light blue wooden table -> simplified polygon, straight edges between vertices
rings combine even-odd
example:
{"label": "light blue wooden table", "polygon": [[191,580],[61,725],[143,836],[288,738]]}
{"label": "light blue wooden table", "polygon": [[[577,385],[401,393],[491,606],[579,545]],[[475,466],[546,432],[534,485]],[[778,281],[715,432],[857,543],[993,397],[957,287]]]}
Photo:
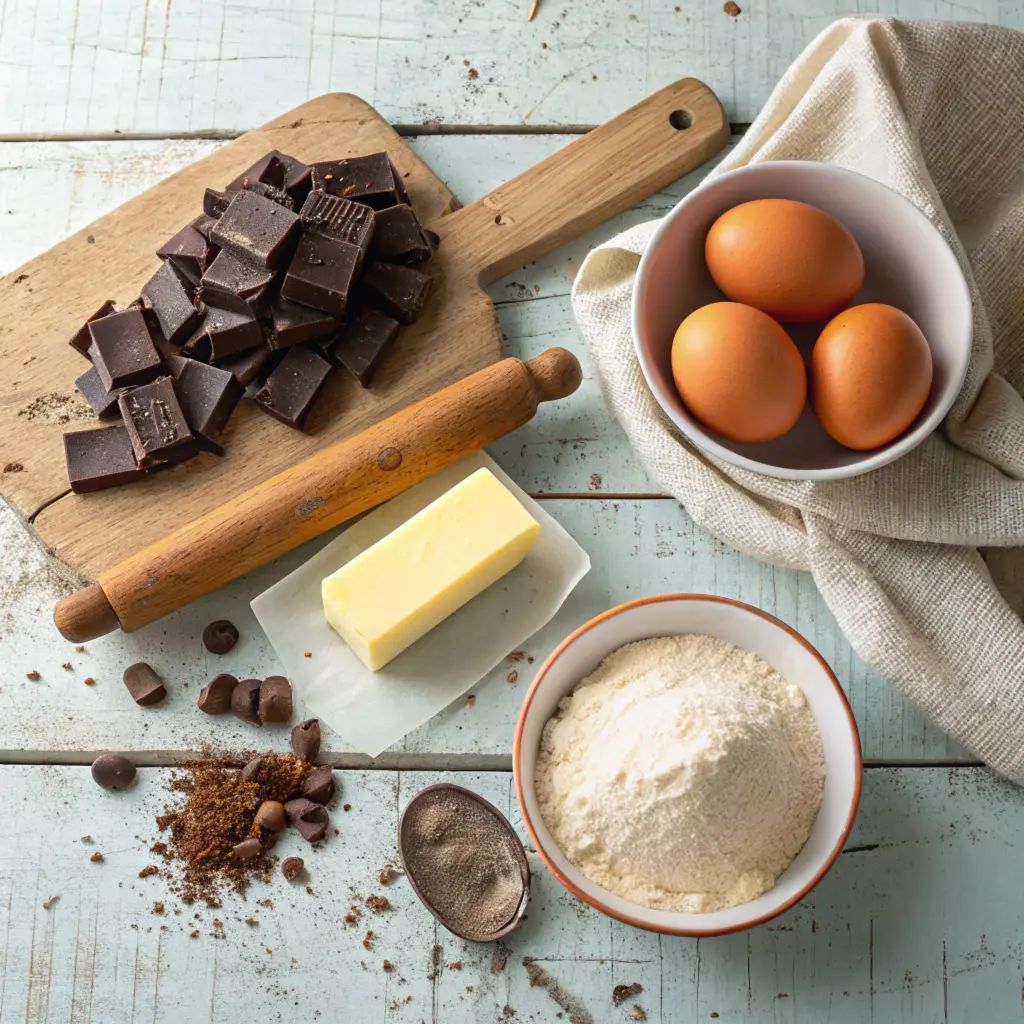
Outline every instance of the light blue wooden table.
{"label": "light blue wooden table", "polygon": [[[167,891],[159,878],[139,880],[168,765],[210,742],[240,748],[254,742],[247,727],[196,719],[194,696],[215,665],[195,641],[205,622],[226,615],[241,626],[244,641],[215,668],[245,675],[270,675],[277,663],[247,606],[250,599],[309,554],[301,550],[137,635],[99,640],[80,653],[59,639],[48,620],[60,581],[0,505],[0,794],[0,1021],[147,1022],[555,1021],[560,1012],[547,987],[530,987],[523,959],[534,959],[598,1021],[1015,1021],[1024,1018],[1024,956],[1019,851],[1024,843],[1024,795],[976,764],[852,653],[808,576],[757,563],[707,536],[645,476],[604,404],[572,319],[568,294],[587,249],[626,226],[661,214],[704,177],[705,167],[589,236],[510,276],[492,289],[508,353],[526,358],[557,343],[580,355],[587,379],[572,400],[550,406],[490,451],[589,550],[594,569],[551,624],[472,692],[370,765],[332,733],[325,740],[352,811],[335,815],[342,834],[308,857],[312,894],[280,884],[219,910],[224,937],[214,938],[211,912],[194,940],[185,915],[151,913]],[[543,0],[536,21],[526,24],[527,0],[305,0],[291,4],[218,0],[0,0],[0,270],[7,272],[68,233],[241,131],[320,93],[347,89],[373,102],[463,201],[472,200],[657,88],[687,74],[701,77],[717,91],[740,133],[803,45],[836,17],[861,13],[974,19],[1024,29],[1024,6],[1003,0],[836,0],[746,0],[732,17],[715,1]],[[465,944],[434,924],[402,879],[381,887],[377,871],[395,857],[395,822],[404,802],[427,782],[454,779],[488,796],[519,822],[509,776],[512,722],[534,666],[577,624],[624,599],[669,590],[708,591],[756,603],[794,625],[822,651],[847,689],[861,730],[867,767],[860,817],[845,853],[814,893],[783,917],[751,933],[700,942],[661,938],[614,924],[565,894],[534,857],[534,897],[527,922],[502,950]],[[118,679],[125,663],[150,660],[173,683],[167,704],[140,723]],[[126,749],[147,769],[130,797],[99,793],[83,766],[104,749]],[[349,906],[384,891],[395,909],[345,925]],[[611,1002],[612,986],[636,982],[643,991],[618,1009]]]}

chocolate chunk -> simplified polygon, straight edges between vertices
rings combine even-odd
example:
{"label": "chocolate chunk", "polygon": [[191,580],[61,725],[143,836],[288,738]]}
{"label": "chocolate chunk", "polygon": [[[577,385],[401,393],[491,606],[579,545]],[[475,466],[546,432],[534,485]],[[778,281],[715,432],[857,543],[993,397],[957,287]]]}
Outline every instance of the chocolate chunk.
{"label": "chocolate chunk", "polygon": [[305,229],[356,245],[365,252],[370,245],[374,233],[375,223],[374,212],[367,206],[318,190],[312,190],[299,213]]}
{"label": "chocolate chunk", "polygon": [[92,367],[78,378],[75,383],[77,388],[95,412],[100,419],[115,418],[119,417],[118,402],[119,396],[124,393],[124,389],[106,390],[101,382],[96,368]]}
{"label": "chocolate chunk", "polygon": [[118,425],[64,434],[64,440],[69,482],[73,491],[80,494],[93,492],[130,482],[145,476],[145,471],[139,468],[125,426]]}
{"label": "chocolate chunk", "polygon": [[116,305],[113,301],[108,299],[87,320],[71,339],[69,344],[85,358],[89,358],[89,351],[92,341],[89,330],[89,324],[110,315],[116,311]]}
{"label": "chocolate chunk", "polygon": [[257,161],[226,186],[226,191],[235,191],[245,188],[248,184],[261,183],[283,190],[285,183],[285,165],[277,151],[271,151]]}
{"label": "chocolate chunk", "polygon": [[[228,207],[236,192],[227,190],[222,191],[206,188],[204,193],[203,204],[204,214],[216,221],[221,217]],[[212,240],[213,225],[210,229],[210,233],[208,237]]]}
{"label": "chocolate chunk", "polygon": [[329,823],[329,815],[324,807],[305,798],[301,797],[286,802],[284,807],[289,825],[294,828],[310,843],[315,842],[323,838],[326,834]]}
{"label": "chocolate chunk", "polygon": [[432,248],[432,253],[436,251],[440,244],[441,238],[438,233],[428,228],[424,228],[424,234]]}
{"label": "chocolate chunk", "polygon": [[165,339],[173,345],[180,343],[188,337],[199,315],[192,301],[192,296],[170,263],[164,262],[149,281],[143,286],[142,297],[154,314]]}
{"label": "chocolate chunk", "polygon": [[262,345],[264,341],[262,328],[252,312],[237,312],[230,310],[220,309],[210,306],[205,321],[213,360],[219,360]]}
{"label": "chocolate chunk", "polygon": [[294,347],[287,350],[284,360],[268,377],[263,386],[254,396],[255,402],[272,416],[293,427],[301,429],[316,398],[330,371],[330,364],[323,358],[304,348]]}
{"label": "chocolate chunk", "polygon": [[[197,231],[209,242],[212,229],[216,223],[216,218],[204,212],[198,216],[192,221],[190,226]],[[208,255],[208,261],[214,257],[215,253]],[[216,247],[211,246],[211,249],[216,250]]]}
{"label": "chocolate chunk", "polygon": [[246,782],[251,782],[256,780],[262,766],[263,758],[261,755],[249,761],[241,770],[239,774],[239,780]]}
{"label": "chocolate chunk", "polygon": [[291,301],[281,296],[277,296],[270,302],[270,310],[273,322],[273,332],[268,340],[272,348],[283,349],[298,343],[317,339],[331,334],[337,330],[342,322],[330,314]]}
{"label": "chocolate chunk", "polygon": [[89,353],[103,385],[109,391],[122,387],[144,384],[156,378],[161,373],[161,357],[154,344],[142,312],[138,309],[127,309],[88,323],[91,342]]}
{"label": "chocolate chunk", "polygon": [[[186,420],[193,432],[209,439],[215,438],[224,428],[244,393],[244,388],[230,371],[193,360],[188,359],[176,374],[176,389],[180,405]],[[204,644],[207,635],[204,630]],[[235,642],[238,635],[236,629]]]}
{"label": "chocolate chunk", "polygon": [[194,293],[201,283],[202,271],[200,271],[198,265],[184,258],[171,256],[166,259],[165,264],[171,266],[174,271],[191,289]]}
{"label": "chocolate chunk", "polygon": [[254,825],[277,833],[283,830],[286,824],[286,817],[283,804],[275,800],[266,800],[260,806],[254,818]]}
{"label": "chocolate chunk", "polygon": [[311,718],[300,723],[293,728],[290,738],[291,747],[296,756],[310,763],[314,762],[319,753],[321,741],[321,733],[319,719]]}
{"label": "chocolate chunk", "polygon": [[412,264],[424,261],[432,255],[431,247],[412,208],[403,204],[374,212],[374,228],[371,252],[374,259],[391,263]]}
{"label": "chocolate chunk", "polygon": [[239,632],[233,623],[228,620],[215,620],[206,626],[202,635],[202,641],[207,650],[215,654],[222,655],[227,653],[233,649],[239,640]]}
{"label": "chocolate chunk", "polygon": [[331,350],[332,358],[354,376],[363,387],[368,387],[379,367],[393,346],[398,334],[400,325],[395,319],[371,307],[363,307],[341,332]]}
{"label": "chocolate chunk", "polygon": [[250,838],[237,843],[232,848],[232,853],[239,861],[248,861],[257,858],[262,852],[262,846],[259,838]]}
{"label": "chocolate chunk", "polygon": [[241,313],[260,313],[264,307],[269,285],[273,279],[273,272],[256,266],[239,258],[227,251],[221,251],[210,265],[202,280],[199,294],[201,299],[211,307],[226,309]]}
{"label": "chocolate chunk", "polygon": [[242,386],[246,387],[255,380],[267,366],[272,354],[269,348],[265,346],[247,351],[220,361],[216,364],[221,368],[233,374]]}
{"label": "chocolate chunk", "polygon": [[198,452],[198,445],[179,403],[172,378],[165,376],[151,383],[130,390],[119,397],[119,406],[139,467],[150,468],[166,462],[179,462]]}
{"label": "chocolate chunk", "polygon": [[261,722],[265,724],[273,724],[284,723],[291,719],[293,711],[292,692],[291,683],[283,676],[271,676],[264,680],[259,690],[258,715]]}
{"label": "chocolate chunk", "polygon": [[301,237],[282,284],[281,294],[286,298],[340,317],[344,316],[350,292],[362,263],[363,251],[357,246],[305,230]]}
{"label": "chocolate chunk", "polygon": [[251,182],[247,181],[244,187],[244,191],[250,191],[281,206],[290,211],[295,211],[294,200],[288,193],[281,189],[259,181]]}
{"label": "chocolate chunk", "polygon": [[226,714],[231,709],[231,696],[238,681],[236,677],[230,674],[222,673],[214,677],[201,691],[197,703],[199,710],[212,715]]}
{"label": "chocolate chunk", "polygon": [[157,256],[173,265],[174,269],[194,286],[198,285],[202,275],[215,254],[215,247],[210,245],[207,234],[201,231],[192,223],[183,228],[157,251]]}
{"label": "chocolate chunk", "polygon": [[259,689],[262,681],[256,679],[243,679],[236,684],[231,697],[231,711],[240,719],[255,725],[261,725],[258,713]]}
{"label": "chocolate chunk", "polygon": [[135,703],[141,706],[150,706],[161,702],[166,696],[166,690],[162,681],[150,665],[144,662],[140,662],[130,666],[124,671],[123,681]]}
{"label": "chocolate chunk", "polygon": [[[206,312],[209,308],[203,303],[199,303],[202,307],[201,318],[194,328],[193,332],[181,347],[178,354],[185,356],[191,359],[204,362],[209,361],[211,354],[211,345],[206,322]],[[171,368],[173,361],[171,355],[164,354],[166,364]],[[172,368],[172,374],[177,375]]]}
{"label": "chocolate chunk", "polygon": [[289,881],[293,881],[301,875],[304,869],[304,862],[302,858],[296,856],[292,856],[285,859],[282,864],[282,875]]}
{"label": "chocolate chunk", "polygon": [[249,261],[262,268],[274,268],[286,254],[291,240],[298,229],[299,219],[297,215],[274,202],[249,191],[235,192],[229,205],[211,232],[211,240],[240,259]]}
{"label": "chocolate chunk", "polygon": [[431,291],[432,279],[426,274],[414,268],[391,263],[376,262],[370,265],[363,280],[363,288],[368,301],[403,324],[412,324],[417,319]]}
{"label": "chocolate chunk", "polygon": [[93,780],[102,788],[106,790],[123,790],[129,787],[136,777],[137,773],[135,765],[126,757],[120,754],[107,753],[97,757],[92,764],[91,773]]}
{"label": "chocolate chunk", "polygon": [[408,200],[400,175],[385,151],[373,154],[336,161],[313,163],[313,188],[379,209],[383,209]]}
{"label": "chocolate chunk", "polygon": [[335,791],[335,781],[332,768],[328,765],[316,767],[308,773],[303,783],[301,792],[303,796],[310,800],[323,805],[327,804],[333,796]]}

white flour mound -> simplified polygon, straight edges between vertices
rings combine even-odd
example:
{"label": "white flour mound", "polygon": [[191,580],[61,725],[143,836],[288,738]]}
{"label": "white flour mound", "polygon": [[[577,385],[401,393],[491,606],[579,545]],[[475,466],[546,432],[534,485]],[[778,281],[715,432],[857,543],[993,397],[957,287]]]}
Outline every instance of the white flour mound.
{"label": "white flour mound", "polygon": [[562,701],[543,731],[535,783],[543,818],[568,859],[594,882],[631,901],[653,908],[706,913],[750,901],[770,888],[804,845],[821,803],[824,781],[822,741],[801,688],[788,684],[760,657],[708,636],[690,635],[638,641],[614,651]]}

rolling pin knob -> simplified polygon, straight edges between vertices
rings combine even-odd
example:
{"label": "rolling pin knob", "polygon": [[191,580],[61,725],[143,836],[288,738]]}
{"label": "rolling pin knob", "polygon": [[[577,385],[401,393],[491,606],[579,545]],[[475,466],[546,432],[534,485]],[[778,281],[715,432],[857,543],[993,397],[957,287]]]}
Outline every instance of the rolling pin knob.
{"label": "rolling pin knob", "polygon": [[524,363],[530,374],[538,402],[553,401],[567,397],[578,389],[582,381],[582,369],[577,357],[564,348],[553,347]]}
{"label": "rolling pin knob", "polygon": [[56,627],[64,638],[75,643],[81,643],[98,638],[119,628],[119,620],[104,591],[98,584],[94,584],[73,593],[56,604],[53,616]]}

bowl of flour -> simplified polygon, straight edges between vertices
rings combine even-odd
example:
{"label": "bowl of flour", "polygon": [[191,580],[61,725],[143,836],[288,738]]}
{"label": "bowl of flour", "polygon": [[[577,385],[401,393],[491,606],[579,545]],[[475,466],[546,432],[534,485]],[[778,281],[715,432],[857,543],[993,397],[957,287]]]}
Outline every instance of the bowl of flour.
{"label": "bowl of flour", "polygon": [[517,724],[513,758],[517,793],[526,827],[543,862],[569,890],[601,911],[635,926],[670,934],[705,936],[741,930],[767,921],[797,902],[821,879],[838,856],[852,826],[859,799],[862,768],[858,733],[845,695],[827,664],[806,640],[783,623],[747,604],[705,595],[666,595],[625,604],[591,621],[567,638],[543,665],[526,696]]}

